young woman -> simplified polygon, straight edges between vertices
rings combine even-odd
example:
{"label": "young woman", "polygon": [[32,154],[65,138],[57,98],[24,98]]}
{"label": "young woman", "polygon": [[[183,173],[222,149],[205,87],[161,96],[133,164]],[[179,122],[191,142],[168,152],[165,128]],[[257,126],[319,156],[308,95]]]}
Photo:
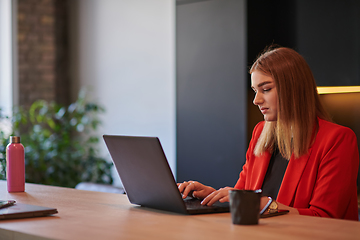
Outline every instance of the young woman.
{"label": "young woman", "polygon": [[[270,196],[275,199],[279,209],[288,209],[292,213],[297,214],[358,220],[357,191],[357,176],[359,164],[359,156],[356,137],[353,131],[348,128],[332,123],[320,102],[313,75],[308,65],[301,55],[291,49],[282,47],[269,49],[259,56],[250,70],[251,78],[251,86],[255,93],[254,104],[258,106],[263,115],[265,121],[258,123],[254,130],[246,156],[246,162],[234,188],[226,187],[218,190],[195,181],[187,181],[177,185],[184,198],[190,194],[198,198],[203,199],[202,204],[211,205],[217,201],[224,202],[229,201],[228,190],[233,189],[246,189],[251,190],[262,189],[264,195]],[[261,210],[265,205],[268,197],[263,197],[261,203]]]}

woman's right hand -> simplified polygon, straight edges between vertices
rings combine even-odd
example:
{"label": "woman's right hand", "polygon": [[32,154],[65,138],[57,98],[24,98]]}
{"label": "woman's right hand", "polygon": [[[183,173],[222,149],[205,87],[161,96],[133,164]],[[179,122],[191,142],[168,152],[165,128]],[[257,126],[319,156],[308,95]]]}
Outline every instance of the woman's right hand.
{"label": "woman's right hand", "polygon": [[203,199],[211,193],[215,191],[215,189],[211,187],[207,186],[204,185],[196,181],[185,181],[182,183],[177,183],[178,188],[184,199],[189,195],[196,198]]}

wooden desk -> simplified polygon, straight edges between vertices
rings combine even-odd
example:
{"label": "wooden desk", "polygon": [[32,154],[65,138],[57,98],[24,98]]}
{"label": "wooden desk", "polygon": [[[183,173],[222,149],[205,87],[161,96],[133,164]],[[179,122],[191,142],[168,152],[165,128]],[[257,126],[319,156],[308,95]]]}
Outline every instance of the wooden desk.
{"label": "wooden desk", "polygon": [[15,199],[17,202],[57,208],[59,213],[51,217],[47,217],[0,221],[0,239],[139,239],[263,239],[360,239],[360,222],[293,215],[287,215],[264,219],[260,219],[260,224],[253,226],[232,225],[230,213],[188,216],[153,210],[132,205],[128,201],[126,195],[111,193],[105,193],[77,190],[73,189],[32,184],[26,184],[26,193],[7,193],[6,181],[0,181],[0,199]]}

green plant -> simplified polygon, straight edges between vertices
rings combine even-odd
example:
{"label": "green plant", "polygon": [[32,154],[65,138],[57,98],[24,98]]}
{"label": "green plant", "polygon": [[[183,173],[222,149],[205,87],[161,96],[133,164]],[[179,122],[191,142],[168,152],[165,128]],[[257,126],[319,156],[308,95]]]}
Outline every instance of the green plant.
{"label": "green plant", "polygon": [[[96,104],[85,102],[85,91],[80,91],[77,101],[66,107],[53,102],[49,103],[42,100],[38,100],[31,105],[30,109],[26,110],[19,108],[15,110],[12,119],[13,131],[11,135],[17,135],[21,136],[21,142],[25,148],[25,162],[26,182],[68,187],[74,187],[80,182],[91,182],[111,184],[113,181],[110,170],[113,164],[98,156],[97,146],[99,142],[99,137],[94,134],[95,131],[101,123],[99,120],[98,115],[104,112],[103,108]],[[5,153],[9,138],[1,129],[0,134],[0,178],[5,179],[6,162]],[[3,120],[8,118],[0,115]]]}

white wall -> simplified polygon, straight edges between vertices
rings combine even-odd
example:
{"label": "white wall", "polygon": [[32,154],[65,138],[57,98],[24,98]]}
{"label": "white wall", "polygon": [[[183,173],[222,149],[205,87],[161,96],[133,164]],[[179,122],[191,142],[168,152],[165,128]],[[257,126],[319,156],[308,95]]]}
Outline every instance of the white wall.
{"label": "white wall", "polygon": [[[175,30],[175,1],[164,0],[78,0],[71,3],[75,9],[71,16],[72,32],[71,36],[73,85],[72,95],[75,100],[79,88],[83,86],[91,87],[90,95],[92,100],[96,101],[105,107],[106,112],[103,116],[103,126],[99,134],[112,134],[150,136],[155,136],[159,137],[173,173],[176,167],[175,158]],[[110,159],[104,144],[101,144],[103,155]],[[115,179],[115,186],[120,184],[119,179]]]}

